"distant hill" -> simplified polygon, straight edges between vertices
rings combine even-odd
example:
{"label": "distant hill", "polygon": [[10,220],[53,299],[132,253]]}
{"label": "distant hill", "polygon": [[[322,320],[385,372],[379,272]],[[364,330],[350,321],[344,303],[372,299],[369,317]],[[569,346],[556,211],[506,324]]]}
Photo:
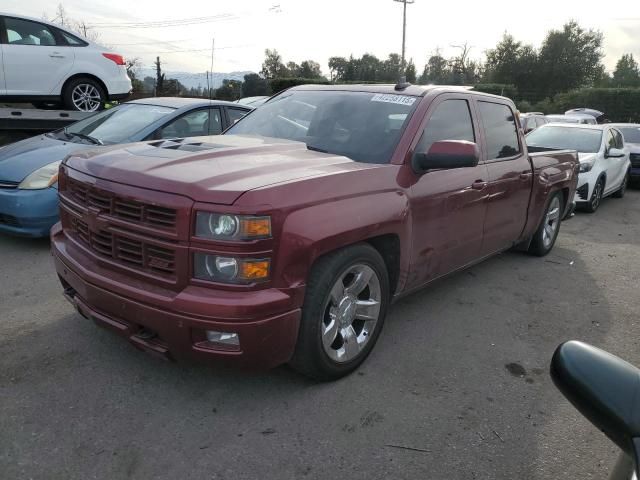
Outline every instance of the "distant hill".
{"label": "distant hill", "polygon": [[[177,79],[183,85],[188,88],[196,88],[199,86],[206,88],[207,84],[207,76],[206,72],[198,73],[183,72],[163,71],[166,79]],[[247,71],[237,71],[235,72],[225,73],[215,72],[212,74],[211,85],[212,88],[217,88],[221,86],[224,79],[236,80],[243,81],[245,75],[255,72]],[[152,68],[140,68],[137,73],[137,77],[141,80],[148,76],[155,77],[157,72]]]}

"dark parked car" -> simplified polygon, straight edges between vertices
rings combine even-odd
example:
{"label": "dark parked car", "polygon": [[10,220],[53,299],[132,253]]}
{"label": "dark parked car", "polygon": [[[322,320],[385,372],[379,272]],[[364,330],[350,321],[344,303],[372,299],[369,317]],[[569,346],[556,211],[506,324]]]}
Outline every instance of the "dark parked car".
{"label": "dark parked car", "polygon": [[57,180],[59,163],[68,155],[88,148],[103,149],[112,145],[146,140],[219,134],[230,125],[249,112],[253,108],[226,102],[171,97],[167,98],[152,98],[132,101],[98,113],[60,130],[31,138],[0,148],[0,232],[23,236],[36,237],[47,236],[52,225],[58,221],[58,199]]}
{"label": "dark parked car", "polygon": [[625,146],[629,147],[631,164],[630,175],[630,180],[636,184],[640,183],[640,124],[623,123],[611,124],[611,125],[621,131],[624,138]]}
{"label": "dark parked car", "polygon": [[514,247],[542,256],[553,248],[562,219],[571,211],[579,168],[576,151],[554,151],[529,154],[515,116],[515,106],[509,99],[453,87],[383,86],[303,86],[284,91],[238,122],[220,137],[179,142],[157,141],[104,152],[83,152],[70,156],[60,168],[61,223],[52,229],[52,252],[66,295],[81,313],[127,337],[137,347],[169,358],[186,357],[202,360],[227,360],[269,368],[287,362],[305,374],[318,379],[334,379],[354,371],[374,347],[391,301],[489,256]]}

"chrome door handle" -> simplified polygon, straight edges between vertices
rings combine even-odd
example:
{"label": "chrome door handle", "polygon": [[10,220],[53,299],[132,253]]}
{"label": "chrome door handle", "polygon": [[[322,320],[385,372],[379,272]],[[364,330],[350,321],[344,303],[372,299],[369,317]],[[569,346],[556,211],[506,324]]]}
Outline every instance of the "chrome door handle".
{"label": "chrome door handle", "polygon": [[478,180],[473,183],[472,182],[471,188],[477,190],[482,190],[487,187],[487,182],[485,182],[481,180]]}
{"label": "chrome door handle", "polygon": [[59,54],[58,52],[54,52],[48,55],[51,57],[54,58],[65,58],[65,55]]}

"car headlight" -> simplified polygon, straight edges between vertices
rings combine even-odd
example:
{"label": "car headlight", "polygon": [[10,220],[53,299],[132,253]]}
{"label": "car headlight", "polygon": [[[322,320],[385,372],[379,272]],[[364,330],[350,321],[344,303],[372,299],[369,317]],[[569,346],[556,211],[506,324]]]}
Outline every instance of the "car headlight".
{"label": "car headlight", "polygon": [[196,213],[196,222],[195,235],[198,237],[219,240],[226,240],[231,241],[261,239],[271,237],[271,222],[269,216],[250,216],[223,214],[219,214],[200,211]]}
{"label": "car headlight", "polygon": [[46,165],[33,172],[29,175],[19,184],[18,188],[32,190],[48,188],[56,183],[58,179],[58,171],[61,161],[57,161]]}
{"label": "car headlight", "polygon": [[194,277],[197,279],[224,283],[241,284],[246,284],[265,281],[269,279],[270,269],[270,259],[261,259],[243,258],[209,254],[201,253],[194,253]]}
{"label": "car headlight", "polygon": [[584,163],[580,163],[580,168],[579,172],[581,173],[585,173],[591,171],[593,167],[593,163],[585,162]]}

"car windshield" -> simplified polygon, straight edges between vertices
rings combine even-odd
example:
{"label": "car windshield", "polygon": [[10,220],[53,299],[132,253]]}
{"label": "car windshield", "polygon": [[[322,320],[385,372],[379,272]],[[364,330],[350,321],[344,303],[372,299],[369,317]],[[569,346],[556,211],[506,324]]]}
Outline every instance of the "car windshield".
{"label": "car windshield", "polygon": [[71,135],[75,134],[92,137],[105,144],[115,144],[124,142],[141,130],[163,117],[173,112],[175,109],[162,106],[127,103],[101,112],[88,118],[84,119],[73,124],[66,129],[66,133]]}
{"label": "car windshield", "polygon": [[564,149],[576,150],[581,153],[597,153],[600,149],[602,134],[602,130],[559,126],[544,126],[530,133],[526,138],[527,145],[534,147],[538,147],[563,150]]}
{"label": "car windshield", "polygon": [[636,143],[640,144],[640,126],[631,126],[627,127],[617,127],[623,134],[625,142],[630,143]]}
{"label": "car windshield", "polygon": [[226,134],[258,135],[304,142],[309,149],[345,156],[356,161],[370,163],[388,163],[409,118],[418,103],[418,98],[406,95],[386,94],[377,94],[365,92],[323,91],[288,91],[274,98],[250,114],[228,130]]}

